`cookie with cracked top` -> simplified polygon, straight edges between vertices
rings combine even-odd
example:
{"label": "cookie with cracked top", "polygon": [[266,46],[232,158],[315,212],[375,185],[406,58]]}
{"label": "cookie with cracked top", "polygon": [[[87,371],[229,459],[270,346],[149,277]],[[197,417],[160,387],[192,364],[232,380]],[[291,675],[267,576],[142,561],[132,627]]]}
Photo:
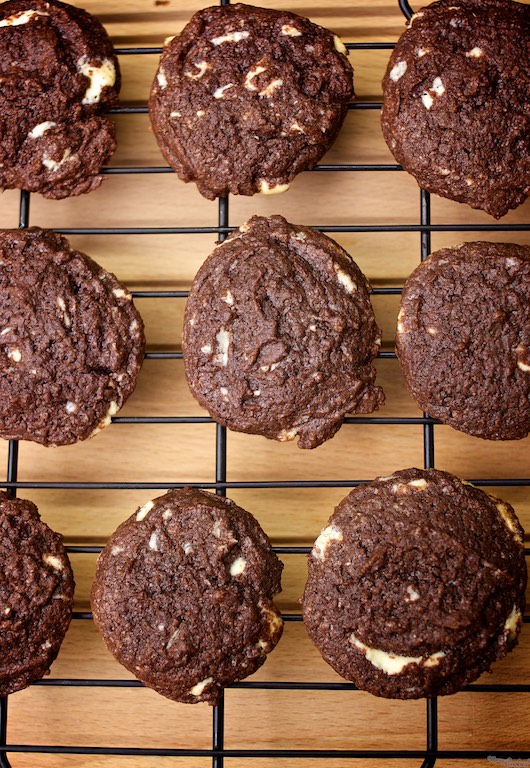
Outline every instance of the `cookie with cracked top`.
{"label": "cookie with cracked top", "polygon": [[409,28],[400,38],[391,56],[383,82],[384,99],[381,123],[385,139],[394,156],[424,189],[483,210],[497,218],[523,203],[530,192],[530,6],[508,0],[441,0],[421,9],[409,22]]}
{"label": "cookie with cracked top", "polygon": [[423,410],[455,428],[474,436],[495,440],[523,439],[530,431],[530,247],[513,244],[471,242],[456,247],[442,249],[430,255],[412,274],[405,283],[399,313],[396,348],[409,392]]}
{"label": "cookie with cracked top", "polygon": [[108,647],[118,660],[147,686],[170,699],[186,703],[208,702],[213,705],[218,703],[224,687],[253,673],[263,664],[281,636],[283,623],[272,597],[281,591],[280,577],[283,566],[271,549],[270,542],[255,519],[232,501],[197,489],[185,488],[171,491],[146,504],[121,525],[111,537],[99,558],[91,598],[94,620]]}
{"label": "cookie with cracked top", "polygon": [[41,521],[36,506],[29,501],[9,498],[5,493],[0,493],[0,556],[2,564],[0,579],[0,697],[24,688],[49,673],[49,668],[57,655],[69,625],[73,606],[74,581],[71,567],[60,536]]}
{"label": "cookie with cracked top", "polygon": [[26,230],[0,230],[0,438],[30,440],[46,445],[65,445],[91,437],[107,425],[134,389],[143,358],[144,344],[143,323],[125,286],[86,255],[72,249],[65,238],[51,231],[33,228]]}
{"label": "cookie with cracked top", "polygon": [[116,147],[114,124],[101,114],[117,104],[120,85],[120,71],[111,41],[99,21],[82,9],[54,0],[9,0],[0,5],[0,112],[2,116],[0,151],[0,187],[21,189],[42,193],[45,197],[57,199],[92,191],[101,185],[103,177],[98,175],[102,166],[110,159]]}
{"label": "cookie with cracked top", "polygon": [[367,280],[348,254],[335,242],[316,230],[290,224],[281,215],[268,218],[254,217],[215,249],[199,271],[190,291],[184,320],[183,351],[187,381],[194,396],[215,420],[231,429],[285,441],[297,437],[300,448],[313,448],[334,436],[347,413],[370,413],[385,401],[381,388],[375,385],[375,370],[371,364],[379,349],[380,333],[375,321]]}
{"label": "cookie with cracked top", "polygon": [[503,658],[517,643],[525,602],[526,571],[523,531],[510,505],[442,471],[406,469],[354,489],[338,506],[318,538],[309,557],[309,573],[303,599],[303,618],[308,633],[325,660],[342,676],[353,682],[361,689],[386,698],[411,699],[456,693],[488,669],[494,661]]}
{"label": "cookie with cracked top", "polygon": [[293,13],[238,4],[212,7],[199,11],[179,35],[168,39],[152,89],[149,106],[153,128],[163,155],[184,182],[195,181],[201,194],[209,199],[229,194],[253,195],[258,192],[269,194],[284,191],[299,172],[314,167],[334,141],[346,115],[349,102],[353,96],[353,71],[347,59],[347,49],[335,34]]}

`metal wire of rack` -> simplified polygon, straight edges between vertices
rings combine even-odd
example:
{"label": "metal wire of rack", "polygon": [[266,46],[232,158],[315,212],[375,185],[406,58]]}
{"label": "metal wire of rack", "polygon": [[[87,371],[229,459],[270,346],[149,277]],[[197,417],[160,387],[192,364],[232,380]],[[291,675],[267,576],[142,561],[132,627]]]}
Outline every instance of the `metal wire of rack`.
{"label": "metal wire of rack", "polygon": [[[212,749],[112,747],[12,744],[7,741],[8,697],[0,698],[0,768],[10,768],[9,753],[163,757],[211,757],[213,768],[223,768],[225,758],[269,758],[274,759],[317,758],[403,760],[420,760],[421,768],[431,768],[440,760],[486,759],[491,753],[486,750],[438,749],[439,724],[436,698],[427,700],[425,714],[425,750],[388,749],[224,749],[225,722],[224,701],[212,709]],[[350,488],[371,481],[367,479],[326,480],[227,481],[227,429],[216,424],[215,451],[215,482],[67,482],[39,481],[23,482],[18,480],[18,441],[9,441],[6,480],[2,485],[13,496],[20,489],[140,489],[163,490],[189,485],[215,491],[218,495],[226,495],[227,489],[272,488]],[[402,225],[313,225],[322,232],[337,233],[411,232],[419,234],[421,261],[427,257],[431,249],[431,232],[457,232],[530,231],[530,224],[431,224],[430,193],[420,189],[419,223]],[[67,235],[110,235],[211,234],[223,241],[234,228],[229,223],[229,198],[218,200],[218,220],[215,226],[164,227],[56,228],[57,232]],[[424,468],[435,467],[435,426],[440,423],[425,413],[420,417],[399,417],[358,416],[346,418],[344,424],[399,425],[419,425],[423,427]],[[346,682],[324,682],[244,681],[230,685],[232,689],[311,691],[356,691],[356,686]],[[55,678],[36,681],[35,686],[94,688],[141,688],[141,682],[128,679]],[[193,424],[214,423],[208,416],[128,417],[116,416],[111,419],[114,424]],[[310,172],[402,172],[402,167],[397,164],[320,164]],[[465,692],[500,693],[530,693],[530,682],[519,684],[474,684],[466,686]],[[163,174],[174,172],[168,166],[107,167],[101,172],[106,175]],[[471,482],[479,486],[530,486],[530,478],[472,478]],[[186,299],[188,291],[132,291],[134,299]],[[19,207],[19,227],[26,228],[30,225],[30,193],[21,191]],[[395,44],[375,41],[346,44],[349,50],[391,50]],[[114,48],[117,55],[159,55],[163,49],[158,47]],[[276,546],[273,550],[280,555],[306,556],[311,549],[305,546]],[[495,750],[496,760],[530,759],[529,751]],[[147,106],[123,105],[109,111],[115,114],[147,114]],[[102,550],[101,545],[67,546],[69,554],[97,554]],[[146,359],[182,359],[180,351],[155,351],[145,353]],[[381,102],[356,102],[349,104],[349,110],[376,110],[381,108]],[[373,295],[399,295],[402,288],[382,287],[373,289]],[[406,0],[396,0],[401,11],[408,20],[414,12]],[[72,619],[81,621],[93,619],[90,612],[75,611]],[[285,622],[301,622],[300,613],[288,613],[283,616]],[[396,358],[395,352],[381,351],[379,358]],[[221,5],[228,5],[231,0],[219,0]],[[526,615],[523,622],[530,623],[530,616]]]}

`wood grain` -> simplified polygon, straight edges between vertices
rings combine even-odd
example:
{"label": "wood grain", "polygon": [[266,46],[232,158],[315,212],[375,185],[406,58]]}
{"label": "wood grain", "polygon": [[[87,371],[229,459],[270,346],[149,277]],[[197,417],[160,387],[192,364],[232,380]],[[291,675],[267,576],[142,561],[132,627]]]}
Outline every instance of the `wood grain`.
{"label": "wood grain", "polygon": [[[226,748],[376,749],[423,749],[425,742],[425,703],[383,701],[362,692],[274,691],[239,689],[226,691]],[[118,746],[209,749],[211,745],[211,712],[206,705],[178,705],[142,688],[53,687],[38,685],[9,698],[8,743],[15,744]],[[215,425],[115,424],[91,442],[54,450],[26,443],[20,445],[19,480],[31,484],[40,481],[160,483],[209,482],[215,481]],[[310,453],[250,435],[228,434],[228,481],[367,479],[412,465],[423,465],[423,429],[421,425],[391,426],[349,424],[330,442]],[[230,225],[239,225],[251,215],[281,213],[292,221],[308,225],[419,224],[419,191],[413,179],[402,172],[309,172],[301,175],[283,197],[230,198]],[[109,176],[101,189],[87,197],[49,202],[34,194],[31,199],[30,224],[58,228],[216,226],[218,208],[172,174]],[[114,272],[133,290],[185,289],[214,245],[215,235],[86,235],[71,236],[72,243]],[[440,701],[440,745],[441,749],[529,750],[530,694],[463,693]],[[104,544],[113,529],[139,505],[162,492],[148,488],[63,490],[28,488],[19,492],[39,504],[43,519],[64,534],[68,544]],[[232,489],[228,494],[255,515],[276,544],[309,545],[348,488]],[[160,46],[166,36],[177,33],[194,12],[208,3],[186,0],[164,2],[87,0],[81,4],[103,21],[117,46]],[[435,426],[436,466],[467,478],[513,478],[530,476],[530,440],[498,444],[473,439],[442,426]],[[395,41],[403,28],[403,17],[392,0],[361,2],[270,0],[266,6],[299,12],[339,33],[346,42]],[[336,234],[375,286],[400,286],[420,259],[419,232]],[[120,415],[143,416],[204,415],[187,390],[181,360],[147,360],[137,390]],[[130,679],[130,675],[113,660],[89,620],[74,620],[51,675],[55,678]],[[300,623],[288,623],[282,641],[253,681],[339,682],[338,676],[321,660]],[[323,163],[394,163],[380,133],[378,110],[351,110],[337,141]],[[202,768],[211,765],[211,758],[147,758],[15,753],[10,758],[15,768],[141,766]],[[116,115],[119,145],[113,167],[164,166],[146,115]],[[136,304],[145,319],[149,350],[180,350],[183,299],[139,299]],[[124,103],[145,104],[158,59],[157,55],[121,55]],[[380,101],[381,81],[389,51],[352,51],[358,101]],[[421,415],[406,393],[397,360],[378,360],[378,374],[388,399],[379,416]],[[530,683],[530,633],[526,626],[519,648],[484,679],[488,682]],[[298,612],[306,571],[304,555],[286,555],[281,610]],[[492,224],[486,215],[433,196],[432,222],[454,224]],[[78,610],[87,610],[96,556],[72,555],[76,577]],[[386,349],[393,346],[398,297],[376,296],[374,302]],[[524,525],[530,530],[530,491],[528,487],[492,488],[515,506]],[[17,227],[19,194],[10,190],[1,197],[0,226]],[[344,768],[345,759],[280,761],[291,768]],[[475,233],[432,233],[432,249],[479,237]],[[494,233],[486,237],[530,244],[530,232]],[[530,222],[529,202],[503,219],[503,223]],[[250,765],[248,758],[225,760],[230,768]],[[272,759],[250,760],[254,768],[279,764]],[[419,766],[421,759],[393,761],[397,767]],[[379,767],[387,761],[362,760],[350,764]],[[482,761],[466,761],[466,766],[484,766]],[[1,445],[1,459],[7,462],[7,448]],[[463,762],[443,760],[444,768]]]}

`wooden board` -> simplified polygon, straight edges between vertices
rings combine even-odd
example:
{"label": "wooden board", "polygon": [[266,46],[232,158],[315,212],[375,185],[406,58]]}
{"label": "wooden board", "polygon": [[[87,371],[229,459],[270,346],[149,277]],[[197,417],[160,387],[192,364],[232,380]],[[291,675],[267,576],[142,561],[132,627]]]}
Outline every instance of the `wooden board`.
{"label": "wooden board", "polygon": [[[54,450],[26,443],[20,445],[19,480],[29,485],[18,493],[37,502],[45,521],[64,534],[68,545],[103,544],[113,529],[139,505],[162,492],[148,487],[59,489],[30,487],[37,482],[167,484],[215,481],[215,426],[211,424],[116,424],[90,442]],[[386,702],[364,693],[348,691],[286,691],[237,689],[226,691],[226,749],[423,749],[425,744],[425,702]],[[211,749],[212,712],[207,705],[177,705],[144,688],[34,686],[9,698],[8,739],[9,744]],[[348,424],[330,442],[312,452],[246,435],[228,434],[227,481],[341,480],[368,479],[405,467],[423,465],[423,429],[421,425]],[[281,213],[293,222],[309,225],[418,225],[420,193],[414,180],[403,172],[315,172],[302,174],[283,197],[230,198],[229,225],[239,225],[253,214]],[[75,199],[51,202],[32,195],[30,224],[56,228],[217,226],[217,204],[202,199],[193,185],[183,185],[174,174],[109,176],[100,191]],[[72,235],[71,242],[114,272],[133,290],[185,290],[215,243],[214,234]],[[521,750],[530,748],[530,694],[462,693],[439,702],[441,749]],[[348,488],[229,489],[228,494],[258,518],[276,545],[310,545]],[[103,21],[117,46],[160,46],[166,36],[177,33],[194,12],[209,3],[196,1],[86,0],[82,4]],[[521,478],[530,476],[530,440],[497,444],[473,439],[444,426],[435,426],[435,465],[465,478]],[[334,30],[347,42],[395,41],[404,27],[397,0],[365,2],[270,0],[267,6],[292,10]],[[374,232],[335,234],[376,287],[401,285],[420,259],[420,232]],[[137,390],[119,416],[178,416],[204,415],[187,390],[181,360],[149,360],[145,362]],[[52,672],[52,678],[131,679],[106,650],[90,620],[74,620]],[[339,682],[338,676],[321,660],[300,623],[288,623],[282,641],[253,681]],[[338,140],[323,163],[394,163],[379,130],[379,110],[351,110]],[[212,758],[82,756],[13,753],[9,759],[16,768],[127,766],[210,766]],[[146,116],[117,114],[119,148],[112,162],[113,167],[164,165]],[[179,351],[184,299],[142,299],[136,303],[146,322],[149,351]],[[121,55],[123,74],[122,102],[145,105],[158,55]],[[352,52],[358,101],[380,101],[380,80],[390,51],[356,50]],[[378,360],[379,379],[388,399],[379,416],[421,415],[406,393],[397,360]],[[482,682],[530,683],[530,633],[526,626],[519,648]],[[297,613],[306,573],[305,555],[285,555],[284,591],[278,600],[283,611]],[[454,224],[492,224],[487,215],[433,196],[432,222]],[[86,612],[96,556],[72,554],[77,584],[76,609]],[[375,296],[374,301],[386,351],[393,348],[398,296]],[[513,504],[530,531],[530,490],[527,486],[492,489]],[[19,193],[4,192],[0,206],[0,227],[18,226]],[[340,759],[287,760],[279,763],[294,768],[341,768],[350,762]],[[432,249],[479,237],[471,232],[432,233]],[[273,759],[227,758],[229,768],[277,766]],[[486,237],[530,244],[530,232],[494,233]],[[503,219],[503,223],[530,222],[529,202]],[[404,768],[422,764],[418,758],[394,762]],[[362,759],[351,765],[378,766],[388,762]],[[0,458],[7,462],[7,446],[1,445]],[[485,765],[482,760],[464,762],[469,766]]]}

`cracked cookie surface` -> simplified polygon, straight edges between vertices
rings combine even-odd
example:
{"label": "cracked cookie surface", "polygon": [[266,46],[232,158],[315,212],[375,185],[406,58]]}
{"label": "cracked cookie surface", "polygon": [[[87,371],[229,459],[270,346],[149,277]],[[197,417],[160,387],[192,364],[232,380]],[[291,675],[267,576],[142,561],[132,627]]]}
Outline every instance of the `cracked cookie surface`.
{"label": "cracked cookie surface", "polygon": [[525,604],[526,568],[522,529],[510,505],[447,473],[436,470],[406,469],[356,488],[340,503],[316,541],[309,559],[309,575],[303,599],[303,616],[306,629],[325,660],[342,676],[354,682],[360,688],[382,697],[408,699],[456,693],[515,647]]}
{"label": "cracked cookie surface", "polygon": [[348,104],[353,95],[353,71],[346,57],[347,50],[337,36],[304,18],[291,13],[235,4],[204,9],[196,14],[181,33],[167,42],[153,86],[149,105],[152,123],[161,151],[183,181],[195,181],[201,194],[210,199],[230,193],[246,195],[283,192],[299,172],[314,166],[332,144],[346,115]]}
{"label": "cracked cookie surface", "polygon": [[117,529],[100,556],[91,599],[95,622],[109,649],[117,659],[144,683],[170,699],[187,703],[207,702],[217,704],[224,687],[251,674],[261,666],[280,638],[284,625],[272,597],[281,590],[280,579],[283,566],[273,552],[268,539],[255,519],[231,500],[192,488],[171,491],[143,506]]}
{"label": "cracked cookie surface", "polygon": [[10,0],[0,5],[0,111],[1,115],[0,170],[0,187],[23,189],[57,199],[92,191],[102,184],[101,168],[111,157],[116,147],[114,125],[101,113],[116,105],[120,86],[119,66],[110,40],[101,24],[84,10],[53,0]]}
{"label": "cracked cookie surface", "polygon": [[530,247],[513,244],[470,242],[457,247],[442,249],[430,255],[409,277],[403,289],[397,329],[396,349],[408,390],[420,407],[432,416],[470,435],[493,440],[523,439],[530,431]]}
{"label": "cracked cookie surface", "polygon": [[334,241],[315,230],[290,224],[280,215],[268,218],[254,217],[214,250],[199,271],[190,291],[184,321],[183,350],[187,380],[192,393],[215,420],[231,429],[285,441],[297,437],[300,448],[313,448],[335,435],[347,413],[371,413],[384,401],[383,390],[375,385],[375,370],[371,364],[379,349],[380,336],[370,300],[368,281],[348,254]]}
{"label": "cracked cookie surface", "polygon": [[530,189],[530,6],[508,0],[442,0],[420,10],[412,17],[409,28],[400,38],[391,56],[383,83],[384,100],[381,121],[384,136],[393,155],[424,189],[483,210],[498,218],[524,202]]}
{"label": "cracked cookie surface", "polygon": [[46,445],[64,445],[88,438],[107,425],[134,389],[143,358],[144,345],[143,324],[128,290],[110,273],[104,270],[87,256],[72,249],[65,238],[49,230],[31,228],[27,230],[0,230],[0,438],[30,440]]}
{"label": "cracked cookie surface", "polygon": [[34,504],[23,499],[11,499],[4,493],[0,493],[0,557],[2,564],[0,576],[0,697],[22,689],[47,674],[50,666],[56,657],[70,622],[73,605],[74,581],[71,567],[60,536],[43,523]]}

